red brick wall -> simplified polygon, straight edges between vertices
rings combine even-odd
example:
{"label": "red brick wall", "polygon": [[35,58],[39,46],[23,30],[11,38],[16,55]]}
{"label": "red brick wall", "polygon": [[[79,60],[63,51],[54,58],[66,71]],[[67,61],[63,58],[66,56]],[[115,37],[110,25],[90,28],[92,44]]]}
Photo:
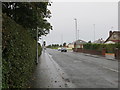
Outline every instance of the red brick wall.
{"label": "red brick wall", "polygon": [[104,56],[106,51],[105,50],[104,48],[103,51],[90,50],[86,50],[81,48],[77,48],[77,51],[74,47],[73,51],[76,52],[86,53],[90,54],[99,55],[103,55]]}
{"label": "red brick wall", "polygon": [[[105,56],[106,50],[104,49],[101,51],[91,50],[87,50],[80,48],[75,49],[77,48],[73,48],[73,51],[76,52],[86,53],[90,54],[99,55]],[[120,60],[120,50],[116,49],[118,50],[115,50],[115,58],[119,60]]]}
{"label": "red brick wall", "polygon": [[120,50],[115,50],[115,58],[119,60],[120,60]]}

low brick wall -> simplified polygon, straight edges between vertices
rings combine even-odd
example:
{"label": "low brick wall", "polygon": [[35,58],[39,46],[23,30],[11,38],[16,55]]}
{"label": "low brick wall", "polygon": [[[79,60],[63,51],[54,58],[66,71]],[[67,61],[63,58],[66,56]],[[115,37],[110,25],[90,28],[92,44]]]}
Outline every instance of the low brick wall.
{"label": "low brick wall", "polygon": [[79,48],[75,49],[77,48],[73,48],[73,51],[76,52],[86,53],[91,54],[97,55],[101,55],[105,56],[105,52],[107,52],[103,49],[102,51],[91,50],[87,50]]}
{"label": "low brick wall", "polygon": [[[90,54],[99,55],[105,56],[106,54],[106,50],[104,49],[101,51],[91,50],[87,50],[80,48],[75,49],[77,48],[73,48],[73,51],[76,52],[86,53]],[[120,60],[120,50],[116,49],[115,52],[115,58],[119,60]]]}

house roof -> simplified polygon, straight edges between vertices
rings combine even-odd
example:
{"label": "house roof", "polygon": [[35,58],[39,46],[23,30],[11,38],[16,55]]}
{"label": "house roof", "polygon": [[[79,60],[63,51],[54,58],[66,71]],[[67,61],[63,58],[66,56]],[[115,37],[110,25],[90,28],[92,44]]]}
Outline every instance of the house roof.
{"label": "house roof", "polygon": [[101,37],[101,39],[99,39],[93,42],[94,43],[101,44],[99,43],[104,43],[104,41]]}
{"label": "house roof", "polygon": [[[109,41],[116,42],[114,43],[120,42],[120,31],[115,31],[111,32],[111,33],[104,43],[105,43]],[[114,34],[118,35],[118,39],[116,40],[110,40],[110,39],[113,34]]]}
{"label": "house roof", "polygon": [[74,42],[70,43],[67,45],[74,45]]}
{"label": "house roof", "polygon": [[82,40],[78,40],[73,43],[79,44],[83,44],[88,43]]}
{"label": "house roof", "polygon": [[67,45],[74,45],[74,43],[70,43]]}
{"label": "house roof", "polygon": [[104,44],[114,44],[116,43],[112,41],[108,41]]}

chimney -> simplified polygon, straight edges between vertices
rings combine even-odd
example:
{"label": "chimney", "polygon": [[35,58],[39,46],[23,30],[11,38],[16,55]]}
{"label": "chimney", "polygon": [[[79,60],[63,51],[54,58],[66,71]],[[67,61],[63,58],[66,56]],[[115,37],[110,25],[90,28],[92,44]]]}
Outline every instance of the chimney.
{"label": "chimney", "polygon": [[112,31],[109,31],[109,36],[113,35],[112,34]]}

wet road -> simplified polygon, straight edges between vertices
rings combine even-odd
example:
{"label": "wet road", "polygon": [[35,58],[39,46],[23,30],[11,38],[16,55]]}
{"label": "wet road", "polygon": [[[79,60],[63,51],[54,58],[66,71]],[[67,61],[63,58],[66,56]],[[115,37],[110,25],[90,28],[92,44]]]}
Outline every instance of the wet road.
{"label": "wet road", "polygon": [[[55,62],[61,69],[66,75],[69,80],[78,88],[117,88],[118,86],[118,64],[117,60],[110,60],[103,57],[98,56],[94,55],[85,54],[81,53],[69,52],[61,52],[56,50],[50,49],[45,50],[52,59],[54,63]],[[63,78],[65,77],[64,75]]]}
{"label": "wet road", "polygon": [[32,78],[28,84],[28,88],[76,88],[76,86],[71,82],[69,78],[66,74],[52,58],[46,51],[44,52],[42,52],[42,54],[40,58],[39,59],[38,65],[37,66],[33,75]]}

